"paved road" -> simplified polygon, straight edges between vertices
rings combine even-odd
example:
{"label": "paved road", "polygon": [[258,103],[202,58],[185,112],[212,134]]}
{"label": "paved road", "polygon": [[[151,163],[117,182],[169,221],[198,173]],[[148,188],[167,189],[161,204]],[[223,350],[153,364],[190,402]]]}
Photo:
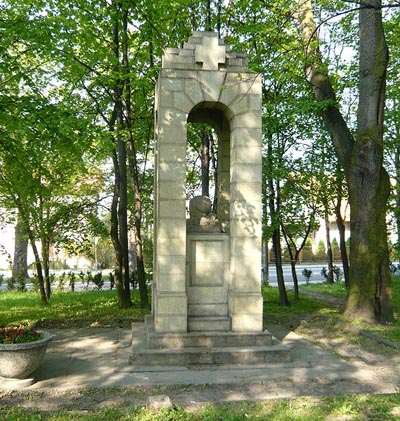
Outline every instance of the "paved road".
{"label": "paved road", "polygon": [[[327,268],[327,264],[319,264],[307,263],[305,264],[298,264],[296,267],[296,271],[298,278],[299,284],[306,284],[306,280],[302,274],[302,271],[306,268],[312,271],[312,274],[310,279],[310,283],[320,283],[325,281],[325,279],[321,273],[323,267]],[[283,268],[284,277],[285,281],[285,285],[289,288],[293,287],[293,282],[290,265],[284,265]],[[272,286],[277,286],[277,279],[275,266],[272,264],[270,264],[269,271],[269,284]]]}
{"label": "paved road", "polygon": [[[324,282],[325,278],[321,274],[322,267],[327,267],[327,265],[321,264],[307,263],[305,264],[298,264],[296,269],[299,285],[306,284],[306,280],[302,274],[304,268],[310,269],[313,272],[310,280],[311,283],[317,283]],[[290,264],[285,264],[283,268],[285,283],[288,289],[293,288],[293,283]],[[277,287],[277,279],[275,266],[271,263],[269,267],[269,285]],[[0,271],[0,274],[3,273],[5,277],[0,287],[0,291],[6,289],[6,283],[5,279],[11,275],[11,271]],[[111,270],[106,270],[102,272],[106,281],[105,282],[103,288],[105,290],[109,289],[108,276]],[[75,287],[76,291],[85,289],[77,276]],[[89,289],[94,289],[94,284],[89,285]],[[60,270],[61,271],[51,271],[57,273],[68,272]],[[27,289],[31,289],[31,284],[27,283]],[[93,269],[92,274],[97,273]],[[33,277],[34,272],[30,273]]]}

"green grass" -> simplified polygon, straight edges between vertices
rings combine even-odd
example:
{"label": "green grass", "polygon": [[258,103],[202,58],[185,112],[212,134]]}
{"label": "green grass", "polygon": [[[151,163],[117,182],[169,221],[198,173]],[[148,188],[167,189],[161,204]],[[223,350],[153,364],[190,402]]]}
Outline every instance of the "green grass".
{"label": "green grass", "polygon": [[[301,286],[301,289],[309,290],[310,291],[328,294],[335,296],[347,297],[347,291],[344,282],[336,282],[333,284],[323,283],[319,283],[304,285]],[[392,276],[392,302],[393,308],[395,313],[400,313],[400,276]]]}
{"label": "green grass", "polygon": [[[391,325],[383,325],[385,324],[371,326],[371,325],[360,324],[358,321],[349,321],[356,325],[373,333],[387,339],[400,344],[400,276],[392,276],[392,300],[393,310],[395,314],[395,322]],[[301,288],[310,291],[337,296],[341,296],[346,297],[347,291],[343,282],[331,284],[324,283],[318,284],[310,284],[302,286]],[[300,300],[303,301],[304,297]]]}
{"label": "green grass", "polygon": [[119,309],[116,291],[106,291],[96,291],[66,292],[54,291],[47,305],[42,304],[38,293],[32,291],[28,292],[4,291],[0,291],[0,324],[5,324],[17,322],[26,322],[30,323],[40,320],[75,320],[88,319],[93,321],[98,320],[104,320],[142,318],[150,310],[143,310],[139,308],[139,296],[137,291],[132,292],[133,307],[126,309]]}
{"label": "green grass", "polygon": [[301,290],[302,289],[308,290],[314,292],[330,294],[331,295],[341,297],[346,297],[347,295],[347,290],[343,281],[339,281],[341,282],[336,282],[332,284],[329,284],[325,282],[321,283],[316,283],[304,285],[301,286]]}
{"label": "green grass", "polygon": [[172,410],[163,410],[156,412],[143,408],[135,408],[131,409],[114,407],[98,409],[94,411],[88,411],[84,413],[77,411],[49,412],[38,412],[23,410],[19,408],[15,408],[8,410],[0,410],[0,419],[10,421],[57,420],[74,420],[78,419],[98,421],[114,420],[149,421],[159,420],[163,421],[186,420],[194,421],[206,420],[211,421],[218,420],[222,421],[257,420],[283,421],[320,420],[330,419],[335,420],[343,419],[350,420],[368,419],[378,421],[398,420],[400,416],[400,398],[398,394],[391,395],[361,395],[345,397],[327,398],[305,398],[274,400],[252,403],[246,402],[221,405],[207,405],[194,412],[178,407]]}
{"label": "green grass", "polygon": [[[24,322],[32,323],[41,320],[60,320],[68,327],[68,321],[88,320],[90,322],[98,321],[104,325],[115,323],[122,320],[129,322],[130,319],[142,319],[150,311],[139,309],[139,296],[137,290],[132,291],[133,308],[120,309],[117,304],[117,292],[108,290],[100,291],[62,292],[55,290],[48,305],[42,305],[38,292],[0,291],[0,324]],[[263,287],[264,305],[264,316],[267,323],[280,323],[290,328],[294,327],[293,317],[316,316],[335,318],[338,323],[356,323],[356,321],[346,320],[341,316],[338,308],[327,304],[320,300],[302,295],[298,302],[294,302],[293,291],[288,291],[288,296],[291,303],[289,307],[280,306],[278,289],[271,287]],[[397,316],[394,325],[359,326],[390,340],[400,343],[400,320]],[[325,283],[317,284],[311,284],[301,287],[308,290],[336,296],[345,296],[346,292],[344,284],[341,282],[330,285]],[[400,277],[393,277],[393,306],[396,314],[400,314]]]}
{"label": "green grass", "polygon": [[[77,419],[94,420],[252,420],[260,419],[277,420],[310,420],[343,419],[356,420],[360,419],[391,420],[400,419],[400,394],[388,395],[363,395],[338,397],[286,399],[252,403],[248,402],[222,405],[208,405],[198,410],[189,412],[181,408],[156,413],[143,408],[115,406],[94,411],[90,410],[84,412],[65,410],[58,412],[49,412],[29,411],[16,407],[12,409],[1,404],[2,391],[0,394],[0,419],[9,420],[73,420]],[[133,307],[129,309],[118,309],[116,291],[54,292],[47,306],[41,304],[39,294],[34,292],[1,291],[0,296],[0,324],[25,321],[32,322],[43,319],[60,320],[113,320],[142,318],[147,311],[139,309],[139,299],[137,291],[132,292]],[[291,307],[283,307],[279,305],[279,297],[277,288],[263,287],[264,305],[264,312],[267,323],[278,322],[307,335],[307,329],[320,328],[327,320],[340,331],[341,327],[350,322],[343,317],[337,307],[333,307],[319,300],[301,295],[300,302],[294,302],[293,291],[288,292]],[[400,343],[400,323],[397,319],[394,326],[367,327],[372,331]],[[306,287],[307,289],[334,295],[343,295],[341,284],[328,285],[324,284],[317,285],[313,284]],[[393,280],[393,300],[395,311],[399,311],[400,283],[400,276]],[[297,325],[293,325],[293,320],[297,320]],[[302,319],[307,319],[305,324]]]}

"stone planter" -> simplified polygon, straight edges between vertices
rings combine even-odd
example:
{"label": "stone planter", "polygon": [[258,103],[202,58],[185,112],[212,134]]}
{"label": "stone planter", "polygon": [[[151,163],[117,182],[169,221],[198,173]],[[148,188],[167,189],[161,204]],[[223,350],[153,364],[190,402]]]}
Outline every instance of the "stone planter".
{"label": "stone planter", "polygon": [[[0,344],[0,379],[4,382],[15,380],[28,379],[31,374],[41,365],[47,348],[48,343],[52,340],[53,336],[47,332],[40,332],[42,339],[33,342],[16,344]],[[33,379],[29,379],[31,384],[33,383]],[[27,385],[28,381],[24,383]]]}

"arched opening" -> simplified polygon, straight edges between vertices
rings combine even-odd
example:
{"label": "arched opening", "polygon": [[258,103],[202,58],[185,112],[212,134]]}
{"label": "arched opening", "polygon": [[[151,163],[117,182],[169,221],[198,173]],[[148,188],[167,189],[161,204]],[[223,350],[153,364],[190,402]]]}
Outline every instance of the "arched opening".
{"label": "arched opening", "polygon": [[[188,116],[188,131],[187,164],[188,168],[187,187],[187,200],[191,199],[197,195],[205,195],[209,197],[212,203],[212,208],[220,222],[229,227],[230,157],[230,121],[232,114],[228,107],[218,102],[202,102],[193,107]],[[193,187],[193,180],[197,180],[197,184]],[[197,160],[197,164],[193,159]]]}
{"label": "arched opening", "polygon": [[[229,204],[230,178],[230,135],[229,110],[225,105],[217,102],[202,102],[193,108],[188,115],[187,146],[187,157],[195,158],[198,167],[197,176],[192,174],[192,179],[186,181],[197,181],[197,189],[187,188],[187,198],[190,202],[190,217],[187,224],[186,281],[188,325],[188,331],[208,331],[212,330],[231,331],[231,320],[229,314],[228,296],[231,287],[229,273],[229,255],[230,243],[229,232],[230,208]],[[193,162],[188,165],[188,174],[194,173],[195,166]]]}

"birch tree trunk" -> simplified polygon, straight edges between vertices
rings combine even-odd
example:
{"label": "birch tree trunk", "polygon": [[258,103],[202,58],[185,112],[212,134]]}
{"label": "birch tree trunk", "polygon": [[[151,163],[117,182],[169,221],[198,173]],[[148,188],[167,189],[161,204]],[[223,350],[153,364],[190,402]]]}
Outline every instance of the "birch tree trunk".
{"label": "birch tree trunk", "polygon": [[298,0],[299,14],[302,37],[306,47],[306,76],[313,88],[316,101],[325,103],[321,113],[327,128],[331,133],[337,154],[343,167],[349,190],[349,200],[351,211],[350,225],[351,229],[350,256],[351,254],[349,293],[345,309],[345,315],[361,318],[371,322],[378,321],[390,322],[394,321],[391,299],[390,277],[386,222],[386,207],[389,194],[389,177],[383,166],[383,115],[385,92],[385,83],[388,53],[383,30],[380,0],[365,0],[360,2],[359,21],[360,43],[359,97],[357,128],[356,138],[353,137],[337,106],[337,100],[318,47],[318,40],[311,0]]}

